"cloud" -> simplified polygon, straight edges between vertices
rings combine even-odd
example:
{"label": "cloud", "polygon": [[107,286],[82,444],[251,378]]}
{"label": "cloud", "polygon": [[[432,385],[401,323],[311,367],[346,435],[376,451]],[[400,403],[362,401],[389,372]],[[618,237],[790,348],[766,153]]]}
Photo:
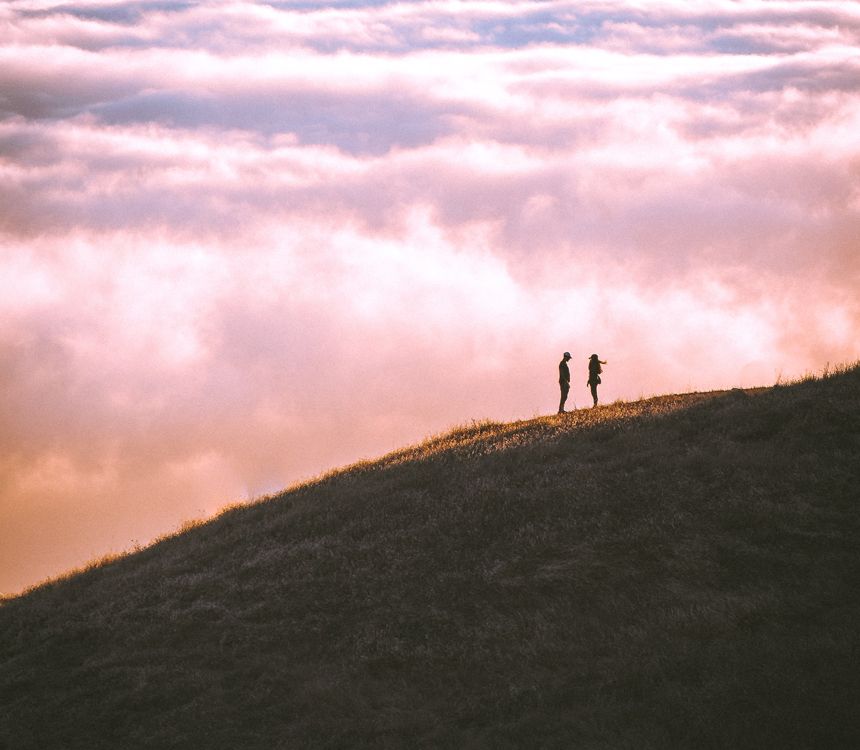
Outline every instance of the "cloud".
{"label": "cloud", "polygon": [[609,360],[602,395],[609,400],[671,391],[764,384],[857,357],[860,206],[860,107],[856,47],[860,17],[853,3],[762,2],[662,3],[435,1],[411,3],[59,3],[31,1],[0,8],[0,519],[0,589],[13,590],[107,551],[145,542],[187,520],[356,459],[372,456],[474,418],[514,419],[552,412],[557,398],[554,371],[561,351],[572,350],[577,368],[593,350]]}

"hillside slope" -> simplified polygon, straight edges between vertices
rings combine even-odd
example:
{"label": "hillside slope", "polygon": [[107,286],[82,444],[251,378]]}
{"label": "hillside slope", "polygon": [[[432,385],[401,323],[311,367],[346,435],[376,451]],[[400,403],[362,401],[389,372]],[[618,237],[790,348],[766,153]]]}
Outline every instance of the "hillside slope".
{"label": "hillside slope", "polygon": [[828,377],[764,390],[668,396],[509,424],[477,424],[374,461],[357,465],[254,505],[233,510],[137,553],[38,588],[0,606],[0,748],[317,748],[405,747],[682,748],[847,748],[860,746],[860,368]]}

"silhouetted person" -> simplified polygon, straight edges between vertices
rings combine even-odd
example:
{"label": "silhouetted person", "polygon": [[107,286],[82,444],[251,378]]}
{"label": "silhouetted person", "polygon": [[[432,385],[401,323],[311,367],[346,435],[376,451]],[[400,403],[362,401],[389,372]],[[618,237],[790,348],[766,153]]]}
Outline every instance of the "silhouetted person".
{"label": "silhouetted person", "polygon": [[570,352],[564,352],[563,357],[559,364],[559,383],[561,395],[558,413],[560,414],[565,413],[564,407],[570,388],[570,371],[567,363],[571,358]]}
{"label": "silhouetted person", "polygon": [[598,402],[597,387],[601,382],[600,374],[602,373],[602,364],[607,364],[607,361],[600,361],[597,354],[592,354],[589,360],[589,375],[587,384],[590,388],[593,399],[593,405],[596,406]]}

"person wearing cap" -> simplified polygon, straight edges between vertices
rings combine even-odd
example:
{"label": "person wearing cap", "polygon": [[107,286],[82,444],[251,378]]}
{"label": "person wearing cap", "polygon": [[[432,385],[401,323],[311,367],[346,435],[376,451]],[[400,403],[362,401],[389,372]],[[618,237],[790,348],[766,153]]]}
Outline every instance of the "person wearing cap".
{"label": "person wearing cap", "polygon": [[564,407],[570,388],[570,371],[567,363],[571,358],[570,352],[564,352],[563,357],[559,364],[559,383],[561,395],[558,413],[561,414],[565,413]]}
{"label": "person wearing cap", "polygon": [[607,364],[607,361],[600,361],[597,354],[592,354],[590,358],[588,367],[589,373],[587,384],[590,388],[593,399],[593,405],[596,406],[598,402],[597,387],[601,382],[600,374],[602,373],[602,364]]}

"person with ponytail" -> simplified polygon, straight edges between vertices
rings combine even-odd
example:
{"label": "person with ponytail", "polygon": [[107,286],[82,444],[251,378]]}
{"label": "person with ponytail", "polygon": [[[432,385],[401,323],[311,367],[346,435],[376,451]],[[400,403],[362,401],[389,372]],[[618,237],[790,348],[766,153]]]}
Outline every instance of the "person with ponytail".
{"label": "person with ponytail", "polygon": [[590,388],[593,399],[593,405],[596,406],[598,402],[597,387],[601,382],[600,374],[602,373],[602,365],[608,363],[599,359],[597,354],[592,354],[590,358],[588,367],[589,375],[587,384]]}

